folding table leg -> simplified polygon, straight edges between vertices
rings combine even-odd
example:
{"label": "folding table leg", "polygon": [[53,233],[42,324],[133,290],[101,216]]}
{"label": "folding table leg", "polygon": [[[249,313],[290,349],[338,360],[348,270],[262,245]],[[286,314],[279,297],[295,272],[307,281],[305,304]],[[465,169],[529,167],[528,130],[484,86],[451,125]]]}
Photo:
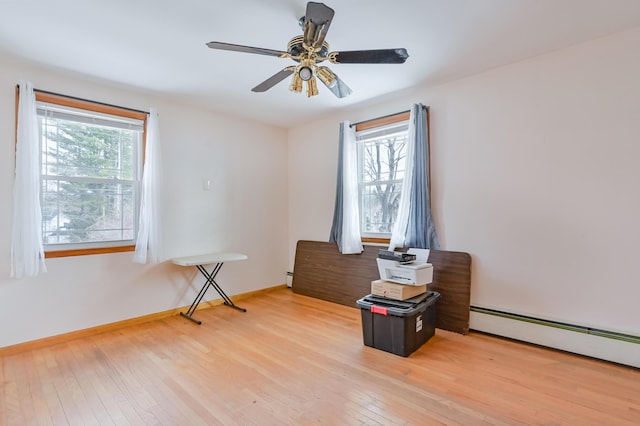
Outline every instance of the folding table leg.
{"label": "folding table leg", "polygon": [[229,297],[217,283],[214,279],[222,267],[223,263],[222,262],[216,264],[211,273],[209,273],[203,265],[196,265],[197,268],[206,279],[206,281],[188,310],[187,313],[180,312],[180,315],[200,325],[201,321],[196,319],[192,316],[203,298],[210,285],[218,292],[218,294],[222,297],[224,304],[246,313],[246,309],[235,305]]}

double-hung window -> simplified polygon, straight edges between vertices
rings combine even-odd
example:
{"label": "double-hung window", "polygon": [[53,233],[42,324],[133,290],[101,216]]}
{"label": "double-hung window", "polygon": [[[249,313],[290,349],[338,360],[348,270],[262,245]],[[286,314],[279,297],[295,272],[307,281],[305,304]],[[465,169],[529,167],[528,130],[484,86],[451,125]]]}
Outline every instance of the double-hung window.
{"label": "double-hung window", "polygon": [[361,233],[363,240],[390,239],[398,209],[400,196],[405,172],[405,163],[409,117],[408,113],[403,113],[380,119],[358,124],[356,128],[356,135],[358,158],[358,179],[360,222]]}
{"label": "double-hung window", "polygon": [[142,157],[146,117],[145,113],[36,91],[37,108],[41,151],[41,196],[43,241],[47,257],[133,250],[137,233]]}

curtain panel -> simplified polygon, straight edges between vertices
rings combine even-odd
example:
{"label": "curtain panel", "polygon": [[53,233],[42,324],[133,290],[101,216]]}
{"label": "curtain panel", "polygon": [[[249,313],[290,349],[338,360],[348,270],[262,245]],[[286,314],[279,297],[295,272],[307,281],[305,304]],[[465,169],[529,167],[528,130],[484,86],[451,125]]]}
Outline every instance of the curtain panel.
{"label": "curtain panel", "polygon": [[20,81],[19,86],[18,112],[15,174],[13,196],[13,211],[11,257],[11,277],[19,278],[37,276],[41,272],[46,272],[45,258],[42,234],[42,216],[40,202],[40,181],[41,177],[40,162],[40,149],[35,96],[32,84],[27,81]]}
{"label": "curtain panel", "polygon": [[147,128],[147,138],[145,146],[145,158],[143,168],[139,225],[133,261],[137,263],[158,263],[163,261],[162,220],[162,183],[161,154],[159,128],[159,114],[155,108],[151,108]]}
{"label": "curtain panel", "polygon": [[363,250],[361,239],[359,221],[357,162],[357,152],[355,130],[347,120],[340,124],[339,137],[337,179],[335,205],[332,225],[329,238],[329,242],[336,242],[342,254],[360,254]]}
{"label": "curtain panel", "polygon": [[427,107],[421,104],[415,104],[411,106],[405,174],[398,213],[389,246],[390,251],[400,247],[406,247],[430,249],[439,249],[440,247],[431,210],[430,194],[429,165],[430,160],[427,115]]}
{"label": "curtain panel", "polygon": [[432,215],[430,191],[430,161],[428,119],[428,108],[423,105],[419,104],[419,109],[416,113],[415,128],[415,153],[414,168],[411,197],[405,241],[405,247],[432,249],[439,249],[440,246]]}

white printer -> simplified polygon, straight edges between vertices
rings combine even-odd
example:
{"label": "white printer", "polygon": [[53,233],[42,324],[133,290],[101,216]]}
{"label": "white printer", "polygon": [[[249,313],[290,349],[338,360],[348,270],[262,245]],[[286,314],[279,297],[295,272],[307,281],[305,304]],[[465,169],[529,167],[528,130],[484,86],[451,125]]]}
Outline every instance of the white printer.
{"label": "white printer", "polygon": [[383,280],[408,285],[422,285],[431,283],[433,278],[433,266],[427,262],[430,250],[424,249],[411,248],[405,253],[396,252],[392,251],[380,250],[377,261],[380,277]]}

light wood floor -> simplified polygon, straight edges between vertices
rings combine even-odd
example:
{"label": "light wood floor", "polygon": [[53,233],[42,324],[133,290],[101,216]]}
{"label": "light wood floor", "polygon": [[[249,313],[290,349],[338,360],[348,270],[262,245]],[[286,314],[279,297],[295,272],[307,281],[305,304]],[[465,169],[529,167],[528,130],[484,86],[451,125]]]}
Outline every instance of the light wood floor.
{"label": "light wood floor", "polygon": [[292,294],[288,288],[238,302],[249,310],[245,314],[222,305],[195,313],[204,323],[200,326],[178,316],[1,358],[0,369],[0,425],[149,425],[250,425],[449,424],[640,425],[640,370],[633,369],[475,333],[463,336],[437,330],[435,336],[407,359],[362,345],[360,310]]}

